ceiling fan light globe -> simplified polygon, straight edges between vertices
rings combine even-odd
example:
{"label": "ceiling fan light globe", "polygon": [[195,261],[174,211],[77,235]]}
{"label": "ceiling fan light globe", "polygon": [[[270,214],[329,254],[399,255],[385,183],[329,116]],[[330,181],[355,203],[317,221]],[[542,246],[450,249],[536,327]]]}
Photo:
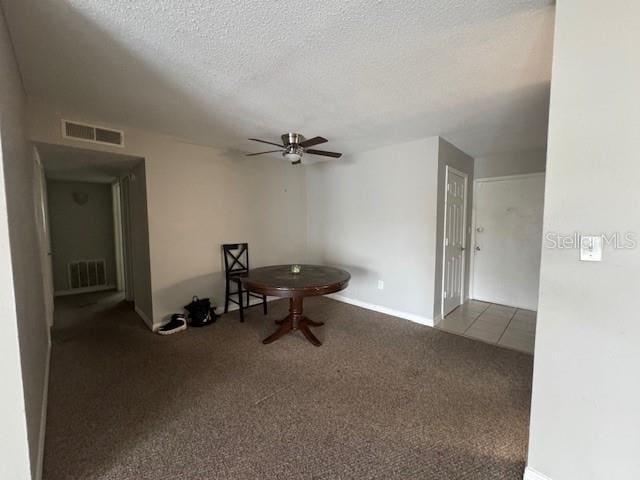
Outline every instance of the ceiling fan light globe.
{"label": "ceiling fan light globe", "polygon": [[302,157],[299,153],[293,152],[283,152],[283,157],[288,161],[292,163],[300,161]]}

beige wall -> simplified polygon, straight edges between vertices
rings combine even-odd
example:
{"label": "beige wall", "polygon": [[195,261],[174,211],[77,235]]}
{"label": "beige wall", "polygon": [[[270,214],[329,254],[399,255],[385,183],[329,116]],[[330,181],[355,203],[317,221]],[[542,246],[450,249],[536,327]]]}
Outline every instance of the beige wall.
{"label": "beige wall", "polygon": [[2,176],[0,180],[0,317],[2,324],[0,347],[2,358],[0,362],[0,383],[2,390],[0,397],[0,479],[26,480],[39,471],[42,433],[41,423],[46,395],[46,376],[49,354],[49,340],[45,309],[36,219],[34,163],[33,150],[27,139],[25,112],[25,97],[2,13],[0,10],[0,134],[2,145]]}
{"label": "beige wall", "polygon": [[[110,184],[100,183],[57,181],[49,180],[47,184],[49,216],[51,239],[54,288],[58,291],[70,290],[68,270],[68,264],[74,261],[104,259],[106,264],[106,274],[107,284],[116,286],[115,245],[112,194]],[[88,195],[87,203],[81,205],[74,201],[73,194],[80,192]]]}
{"label": "beige wall", "polygon": [[[438,175],[438,138],[434,137],[343,157],[340,161],[314,164],[307,168],[308,223],[308,240],[309,256],[313,261],[345,267],[352,275],[350,286],[341,294],[350,299],[393,310],[408,318],[429,323],[433,322],[436,239],[436,210]],[[377,288],[378,280],[384,280],[384,291]]]}
{"label": "beige wall", "polygon": [[[602,262],[580,262],[577,250],[543,248],[528,462],[529,467],[555,480],[640,479],[640,375],[640,321],[640,248],[629,249],[604,248]],[[545,200],[544,234],[576,232],[591,235],[633,232],[638,240],[640,228],[638,179],[640,175],[640,63],[637,56],[640,39],[640,3],[626,0],[565,0],[557,3]]]}
{"label": "beige wall", "polygon": [[481,178],[507,176],[544,172],[546,168],[546,148],[535,149],[476,158],[475,161],[475,178]]}
{"label": "beige wall", "polygon": [[306,240],[306,205],[304,169],[293,167],[282,160],[271,156],[246,158],[238,153],[187,143],[172,137],[115,125],[125,130],[125,148],[102,146],[61,139],[60,119],[65,118],[102,124],[100,120],[79,112],[61,111],[53,107],[37,103],[29,105],[30,133],[34,140],[133,155],[145,158],[151,281],[153,297],[153,322],[157,325],[165,321],[170,314],[178,311],[195,295],[211,297],[220,306],[223,301],[223,280],[220,243],[249,241],[253,266],[304,260]]}

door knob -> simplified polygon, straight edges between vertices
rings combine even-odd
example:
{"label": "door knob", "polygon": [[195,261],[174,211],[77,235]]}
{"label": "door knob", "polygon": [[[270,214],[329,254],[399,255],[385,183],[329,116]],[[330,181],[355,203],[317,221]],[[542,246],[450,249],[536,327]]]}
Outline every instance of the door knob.
{"label": "door knob", "polygon": [[482,249],[478,246],[475,247],[476,251],[480,251]]}

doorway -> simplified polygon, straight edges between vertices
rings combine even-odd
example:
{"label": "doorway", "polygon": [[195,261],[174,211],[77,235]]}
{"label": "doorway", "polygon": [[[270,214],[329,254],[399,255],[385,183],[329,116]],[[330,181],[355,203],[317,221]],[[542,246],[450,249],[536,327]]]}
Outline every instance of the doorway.
{"label": "doorway", "polygon": [[472,256],[471,297],[481,301],[529,310],[537,310],[542,231],[545,179],[544,173],[476,179],[474,183],[473,249]]}
{"label": "doorway", "polygon": [[468,175],[447,165],[445,176],[445,204],[443,250],[443,260],[442,297],[441,306],[442,304],[441,319],[464,302],[466,228]]}
{"label": "doorway", "polygon": [[[144,159],[131,156],[50,144],[37,144],[36,149],[45,177],[40,190],[46,213],[46,231],[51,242],[42,242],[43,253],[50,256],[52,268],[52,291],[49,296],[63,298],[67,296],[81,297],[99,292],[107,292],[110,299],[130,300],[129,306],[151,327],[152,315],[145,170]],[[56,320],[61,316],[53,315]]]}
{"label": "doorway", "polygon": [[[473,184],[473,197],[469,283],[469,299],[458,305],[458,295],[453,298],[444,298],[444,279],[443,286],[443,319],[438,323],[437,328],[484,342],[533,354],[537,317],[538,282],[542,239],[542,219],[544,199],[545,173],[474,179]],[[449,207],[454,200],[456,187],[448,185],[446,217],[453,219],[450,225],[455,224],[455,209]],[[459,177],[448,175],[447,185],[461,182]],[[450,238],[455,238],[455,229],[451,226],[445,229]],[[452,248],[451,256],[455,255],[456,249]],[[457,240],[448,242],[455,246]],[[445,307],[445,300],[450,300],[449,304]],[[455,191],[449,197],[450,190]]]}
{"label": "doorway", "polygon": [[48,201],[51,236],[53,275],[53,281],[55,296],[61,296],[117,289],[118,265],[116,261],[115,236],[112,189],[110,183],[93,182],[56,178],[47,178]]}

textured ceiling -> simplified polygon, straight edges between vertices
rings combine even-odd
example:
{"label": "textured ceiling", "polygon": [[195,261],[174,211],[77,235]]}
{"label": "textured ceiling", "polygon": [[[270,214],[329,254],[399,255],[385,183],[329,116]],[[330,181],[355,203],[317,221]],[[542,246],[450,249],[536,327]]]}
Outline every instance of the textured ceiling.
{"label": "textured ceiling", "polygon": [[166,133],[201,143],[258,152],[262,147],[245,140],[251,136],[276,140],[282,132],[293,130],[309,136],[321,135],[331,139],[325,148],[350,152],[438,134],[474,156],[545,146],[546,140],[554,7],[551,0],[343,0],[305,1],[225,0],[1,0],[7,17],[28,95],[93,115],[119,126],[134,126]]}
{"label": "textured ceiling", "polygon": [[107,183],[111,183],[121,176],[129,173],[131,169],[144,160],[142,158],[63,146],[39,143],[37,146],[47,179]]}

